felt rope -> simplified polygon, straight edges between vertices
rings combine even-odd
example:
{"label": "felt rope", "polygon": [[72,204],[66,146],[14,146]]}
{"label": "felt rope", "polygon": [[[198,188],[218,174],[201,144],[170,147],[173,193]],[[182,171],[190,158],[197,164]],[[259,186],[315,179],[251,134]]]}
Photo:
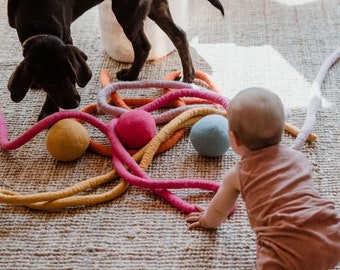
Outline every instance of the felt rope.
{"label": "felt rope", "polygon": [[321,67],[312,85],[312,96],[310,100],[305,121],[302,127],[300,132],[294,142],[292,148],[296,149],[300,149],[306,140],[313,129],[316,121],[316,115],[321,105],[322,96],[321,91],[321,85],[327,75],[329,70],[340,58],[340,48],[339,48],[331,54],[324,62]]}
{"label": "felt rope", "polygon": [[[129,185],[123,181],[114,188],[104,194],[96,195],[87,195],[72,197],[71,196],[89,189],[103,184],[113,180],[117,175],[115,171],[112,171],[107,174],[89,179],[78,183],[68,188],[53,192],[47,192],[25,195],[16,192],[5,190],[0,190],[0,202],[17,205],[24,205],[31,208],[43,210],[49,210],[78,205],[88,205],[103,202],[115,198],[124,192]],[[73,111],[63,111],[49,116],[43,119],[14,140],[9,141],[7,127],[2,113],[0,111],[0,147],[5,150],[13,150],[19,148],[43,130],[49,127],[57,121],[68,118],[74,118],[81,119],[91,124],[96,127],[106,135],[107,130],[107,126],[95,117],[81,112]]]}
{"label": "felt rope", "polygon": [[[107,174],[83,181],[69,188],[54,192],[48,192],[26,195],[22,195],[16,192],[5,190],[0,190],[0,202],[24,205],[31,208],[42,210],[49,210],[79,205],[88,205],[103,202],[114,198],[122,194],[127,189],[128,185],[124,180],[111,190],[105,193],[97,195],[87,195],[74,197],[70,197],[87,189],[95,187],[108,182],[112,180],[118,176],[114,170]],[[50,126],[54,123],[62,119],[69,118],[74,118],[81,119],[97,127],[106,134],[106,127],[98,119],[86,114],[82,114],[75,111],[64,111],[50,116],[44,119],[16,139],[10,142],[8,140],[7,134],[8,134],[6,125],[2,113],[0,116],[1,130],[0,147],[6,150],[12,150],[21,146],[38,134],[41,131]]]}
{"label": "felt rope", "polygon": [[[108,99],[111,106],[112,105],[122,107],[128,110],[132,110],[130,106],[136,107],[140,107],[145,105],[155,100],[155,98],[144,98],[122,99],[117,92],[118,91],[113,91]],[[180,138],[184,135],[185,129],[181,129],[172,134],[169,138],[162,143],[157,151],[157,154],[165,152],[176,144]],[[187,104],[202,104],[213,103],[210,101],[205,99],[189,98],[184,99],[179,99],[169,103],[170,107],[175,107],[184,106]],[[214,83],[212,79],[209,75],[205,73],[200,71],[196,71],[195,78],[207,84],[210,90],[219,93],[221,92],[217,86]],[[105,156],[111,156],[111,148],[107,146],[101,144],[93,140],[90,141],[89,149],[92,151]],[[108,70],[102,70],[100,76],[100,80],[103,86],[103,87],[108,87],[111,83],[110,75]],[[83,108],[82,111],[91,114],[98,113],[96,106],[97,106],[97,102]],[[179,72],[172,72],[163,79],[168,80],[173,80],[179,77],[181,73]],[[173,91],[169,88],[163,88],[163,94]],[[129,153],[132,154],[138,150],[129,150]]]}
{"label": "felt rope", "polygon": [[[286,131],[296,137],[298,136],[301,131],[300,129],[295,126],[291,124],[286,122],[285,125],[285,131]],[[306,139],[306,140],[310,142],[313,142],[317,140],[317,135],[313,133],[309,133]]]}
{"label": "felt rope", "polygon": [[[170,180],[166,181],[162,180],[158,181],[152,180],[138,165],[130,156],[120,142],[116,134],[114,129],[117,119],[113,119],[109,124],[109,129],[108,136],[112,147],[112,161],[115,168],[124,179],[131,184],[150,189],[167,201],[172,204],[180,210],[187,213],[197,210],[195,206],[184,201],[164,188],[199,188],[217,191],[219,184],[210,181],[204,180],[185,179],[179,180]],[[189,89],[182,89],[182,90],[171,92],[148,104],[139,108],[149,112],[159,108],[170,101],[175,100],[183,96],[193,96],[207,99],[220,104],[226,109],[228,105],[228,102],[218,95],[205,91],[196,91]],[[156,144],[156,148],[152,155],[148,155],[148,164],[150,163],[153,157],[162,140],[160,140],[159,144]],[[125,166],[133,170],[137,175],[131,174],[125,169]],[[165,139],[171,134],[165,132]],[[161,130],[167,129],[171,122]],[[100,108],[101,102],[99,97],[98,106]],[[142,84],[134,84],[134,87],[138,87]],[[150,143],[155,141],[158,137],[156,136]],[[110,89],[121,89],[118,87],[113,87]],[[147,81],[142,83],[147,85],[148,85]],[[200,108],[205,110],[206,112],[207,108]],[[101,91],[106,92],[105,88]],[[187,114],[192,112],[190,109]],[[154,86],[152,81],[150,85]],[[176,118],[174,119],[180,118],[181,115]],[[177,121],[175,126],[178,126]],[[112,93],[108,92],[107,95]],[[187,115],[184,112],[183,115]]]}
{"label": "felt rope", "polygon": [[[134,98],[123,98],[124,103],[130,108],[135,108],[140,107],[154,101],[155,98],[144,98],[140,99]],[[182,99],[178,101],[185,103],[187,105],[204,104],[204,105],[208,104],[212,104],[210,102],[202,99],[196,98],[180,98]],[[176,104],[178,102],[174,101],[176,102],[169,102],[171,103],[165,105],[163,108],[172,108],[177,107]]]}
{"label": "felt rope", "polygon": [[[131,109],[131,107],[140,107],[149,103],[155,100],[155,98],[126,98],[122,99],[115,90],[111,95],[109,99],[111,105],[122,107],[127,109]],[[221,94],[221,90],[218,88],[209,75],[201,71],[195,71],[195,78],[206,84],[207,86],[206,88],[215,92]],[[169,108],[177,107],[185,105],[194,104],[208,104],[212,102],[204,99],[192,98],[183,98],[172,103],[165,106]],[[100,77],[103,87],[108,87],[111,83],[110,76],[108,70],[102,70]],[[168,81],[172,81],[179,77],[181,73],[179,71],[173,72],[164,77],[164,80]],[[174,90],[167,88],[163,88],[162,90],[163,94],[167,93]]]}
{"label": "felt rope", "polygon": [[[117,196],[126,190],[127,184],[122,181],[119,186],[103,194],[97,195],[80,196],[71,198],[66,198],[92,187],[105,183],[118,175],[113,171],[108,173],[108,177],[97,177],[82,182],[70,188],[55,192],[48,192],[29,195],[22,195],[18,193],[4,190],[0,190],[0,201],[12,204],[18,204],[27,206],[36,209],[45,210],[49,210],[78,205],[87,205],[102,202]],[[55,121],[67,118],[76,118],[84,120],[94,125],[99,126],[96,122],[100,122],[98,119],[89,117],[87,114],[81,114],[81,112],[67,111],[58,113],[47,118],[44,122],[50,125]],[[158,189],[154,191],[181,210],[186,212],[191,211],[196,211],[195,206],[186,203],[169,192],[165,190]],[[216,191],[219,186],[217,183],[205,180],[201,184],[201,180],[181,180],[184,182],[175,184],[177,188],[188,188],[193,187]],[[144,157],[142,166],[146,169],[151,162],[153,155],[147,154],[151,150],[147,151],[145,147],[133,157],[137,161],[141,159],[144,152],[148,158]],[[168,125],[170,129],[181,128],[192,124],[200,119],[196,117],[187,122],[183,117],[176,120],[183,123],[181,126],[174,122]],[[159,144],[161,134],[165,139],[172,130],[163,130],[156,138]],[[215,109],[209,109],[212,111],[205,111],[203,116],[209,113],[223,113],[219,110]],[[28,137],[32,138],[33,134],[32,129],[27,131]],[[1,146],[12,144],[9,142],[5,143],[1,140]],[[46,126],[40,124],[38,130]],[[197,116],[200,112],[196,112],[193,116]],[[127,154],[128,157],[132,159],[131,155]],[[112,134],[116,134],[113,130]],[[167,184],[171,186],[174,184]],[[116,142],[113,144],[116,146]],[[172,182],[178,182],[176,180]],[[117,119],[111,120],[116,121]],[[156,148],[160,145],[158,144]],[[114,161],[114,166],[116,166]]]}
{"label": "felt rope", "polygon": [[111,181],[118,177],[117,173],[114,170],[109,173],[82,181],[68,188],[53,192],[45,192],[27,195],[23,195],[17,192],[5,190],[0,190],[0,202],[15,205],[22,205],[33,209],[42,210],[54,210],[69,207],[73,207],[83,205],[93,205],[111,200],[121,195],[129,186],[127,182],[122,181],[113,188],[106,192],[101,194],[97,194],[73,196],[88,189],[102,185]]}
{"label": "felt rope", "polygon": [[[143,187],[147,187],[155,190],[157,185],[157,192],[159,188],[176,188],[176,184],[171,181],[167,181],[157,182],[156,183],[151,179],[148,176],[145,172],[139,171],[139,167],[135,163],[127,161],[126,156],[120,151],[115,152],[115,149],[112,149],[113,155],[113,161],[116,166],[116,170],[119,171],[119,174],[124,177],[129,179],[135,185]],[[161,98],[156,101],[160,104],[152,102],[142,107],[143,110],[149,111],[153,110],[155,106],[156,107],[163,102]],[[117,144],[117,149],[123,150],[124,148],[117,143],[118,139],[114,134],[115,133],[110,131],[109,136],[112,145],[115,141]],[[106,113],[110,111],[110,108],[108,107],[105,108],[106,104],[100,104],[97,106],[104,105],[101,107],[106,109]],[[114,132],[115,119],[111,122],[113,127],[109,128]],[[111,90],[115,90],[113,87],[112,89],[106,88],[103,92],[107,91],[107,95]],[[128,163],[123,164],[119,158],[119,157],[125,160]],[[130,169],[134,174],[130,175],[126,167]],[[114,107],[111,111],[114,115]],[[184,206],[182,205],[177,205],[177,207]],[[306,137],[307,138],[310,133],[310,131]],[[100,95],[98,99],[100,102]]]}
{"label": "felt rope", "polygon": [[55,113],[43,119],[37,123],[15,139],[9,142],[7,127],[2,113],[0,111],[0,148],[7,150],[13,150],[19,148],[33,138],[43,130],[49,128],[53,124],[60,120],[68,118],[78,118],[83,120],[91,124],[97,128],[103,133],[106,134],[107,132],[107,126],[102,122],[96,118],[91,115],[87,114],[77,111],[64,111],[57,113]]}
{"label": "felt rope", "polygon": [[[146,81],[128,82],[120,82],[114,83],[102,89],[99,93],[97,97],[98,107],[98,111],[104,112],[113,116],[119,116],[129,110],[115,106],[110,105],[107,101],[107,98],[114,92],[118,90],[122,90],[138,88],[148,88],[152,87],[161,88],[186,89],[184,90],[187,91],[186,95],[207,99],[204,93],[210,92],[207,89],[191,84],[180,82],[171,81],[153,80],[144,80]],[[169,121],[184,111],[201,105],[185,105],[154,116],[156,123],[164,123]],[[143,106],[143,109],[147,111],[154,108],[151,106],[158,106],[158,108],[162,107],[160,105],[163,101],[162,97],[150,103]],[[179,91],[176,91],[169,93],[175,96],[169,101],[173,101],[177,95],[177,98],[185,96],[185,95],[181,95],[175,94]],[[219,104],[224,97],[218,96],[218,102]],[[163,106],[167,104],[166,102]]]}
{"label": "felt rope", "polygon": [[[110,98],[110,99],[115,105],[125,109],[130,110],[130,108],[120,97],[117,92],[113,92]],[[111,84],[110,75],[108,70],[102,70],[100,74],[100,80],[101,82],[103,87],[105,87]]]}
{"label": "felt rope", "polygon": [[[130,157],[123,146],[121,144],[114,131],[116,120],[113,119],[109,134],[111,145],[116,145],[113,149],[113,163],[116,170],[119,170],[119,174],[128,182],[141,187],[148,188],[182,211],[187,213],[190,212],[197,211],[196,207],[186,202],[170,192],[164,189],[159,189],[158,185],[168,185],[162,188],[181,188],[183,184],[187,187],[193,187],[213,190],[216,192],[219,186],[217,183],[199,180],[185,179],[173,181],[174,180],[166,181],[155,181],[148,177],[136,163],[130,159]],[[171,122],[163,128],[160,132],[146,147],[153,146],[154,152],[144,156],[148,157],[143,160],[140,166],[145,169],[151,161],[154,154],[162,141],[159,136],[166,138],[170,135],[169,132],[165,132],[165,130],[173,125],[178,127],[178,123],[171,124]],[[169,97],[174,99],[180,96],[175,96],[170,94],[163,99],[161,98],[151,102],[141,108],[149,112],[162,106],[167,103]],[[125,168],[126,164],[123,164],[121,160],[115,155],[119,155],[122,153],[121,159],[130,164],[129,167],[134,168],[134,172],[140,176],[135,176],[129,173]],[[218,100],[221,104],[226,106],[225,100]],[[182,120],[176,118],[177,122]],[[187,111],[189,114],[191,111]],[[159,140],[157,145],[157,140]],[[152,186],[157,186],[153,188]]]}
{"label": "felt rope", "polygon": [[[171,135],[168,139],[161,144],[157,152],[157,154],[163,153],[173,147],[179,140],[183,135],[185,131],[184,128],[183,130],[179,130],[175,133]],[[111,157],[111,147],[109,146],[104,145],[96,141],[91,139],[89,146],[89,150],[90,150],[101,155]],[[95,103],[85,107],[80,111],[82,111],[89,114],[93,114],[97,113],[97,104]],[[127,151],[131,154],[132,154],[138,151],[139,150],[132,150],[131,149]]]}
{"label": "felt rope", "polygon": [[[114,118],[109,124],[109,131],[108,135],[111,145],[115,146],[112,150],[113,164],[116,170],[123,179],[133,185],[150,189],[157,194],[183,212],[188,213],[195,211],[197,211],[196,207],[178,197],[165,189],[168,188],[174,189],[185,188],[197,188],[216,192],[221,184],[215,182],[206,180],[190,179],[162,180],[155,180],[150,178],[144,171],[151,162],[154,155],[161,142],[168,137],[170,133],[179,128],[193,124],[191,120],[195,121],[208,114],[226,114],[220,110],[209,108],[197,108],[185,112],[166,125],[142,150],[144,154],[139,166],[129,155],[119,140],[114,130],[116,124],[118,120]],[[129,169],[133,172],[129,173],[128,169]]]}
{"label": "felt rope", "polygon": [[[108,136],[110,140],[111,144],[116,146],[112,149],[113,155],[113,160],[118,161],[113,163],[119,174],[129,175],[133,178],[127,180],[134,185],[144,188],[172,188],[177,189],[183,187],[183,181],[164,180],[156,181],[150,179],[147,175],[140,167],[146,168],[145,164],[149,164],[161,142],[174,130],[182,126],[183,123],[193,117],[199,116],[203,116],[214,113],[215,114],[223,114],[220,110],[204,108],[196,109],[190,110],[180,115],[164,127],[150,142],[145,148],[144,157],[139,167],[136,163],[126,151],[124,147],[119,140],[114,130],[115,127],[118,120],[114,119],[110,122],[108,127],[109,131]],[[190,183],[186,183],[187,187],[200,187],[201,185],[205,189],[210,189],[216,192],[216,184],[215,182],[199,180],[188,180]],[[129,174],[125,166],[131,170],[133,174]],[[134,179],[134,174],[141,176]],[[191,182],[196,183],[192,186],[191,186]],[[142,178],[141,177],[147,178],[146,180]],[[119,170],[116,168],[119,167]]]}
{"label": "felt rope", "polygon": [[[1,112],[0,115],[0,148],[7,150],[11,150],[16,149],[30,140],[43,130],[47,128],[57,121],[67,118],[74,118],[81,119],[95,126],[108,137],[111,144],[115,143],[118,148],[112,147],[113,164],[121,176],[128,179],[137,186],[150,189],[176,207],[184,212],[189,212],[196,211],[196,208],[165,189],[167,188],[199,188],[214,191],[218,189],[219,184],[206,180],[189,179],[171,180],[152,180],[142,169],[146,170],[162,140],[162,136],[167,137],[172,129],[174,132],[178,119],[174,119],[160,131],[148,145],[144,147],[132,157],[126,152],[118,150],[123,150],[121,145],[114,132],[114,127],[117,119],[113,119],[107,126],[96,118],[86,113],[71,111],[64,111],[50,116],[38,123],[23,134],[12,141],[9,141],[7,127]],[[84,205],[102,202],[115,197],[119,195],[126,190],[129,184],[123,181],[113,189],[100,195],[91,195],[68,197],[112,180],[118,175],[114,170],[104,175],[89,179],[81,182],[72,187],[60,191],[40,193],[28,195],[22,195],[16,192],[4,190],[0,190],[0,201],[15,204],[25,205],[32,208],[39,209],[55,209],[63,207],[79,205]],[[321,97],[320,86],[326,76],[329,69],[340,57],[340,50],[336,50],[323,64],[312,87],[314,95],[311,99],[308,109],[305,123],[301,130],[292,147],[299,149],[310,134],[315,122],[315,115],[320,105]],[[163,97],[158,100],[143,104],[140,108],[147,111],[151,111],[165,105],[169,101],[177,102],[180,97],[193,94],[192,89],[197,89],[203,90],[198,87],[177,82],[172,82],[171,87],[177,89],[185,89],[178,91],[182,94],[175,94],[171,93],[165,98]],[[199,94],[193,96],[200,98],[209,98],[226,108],[228,102],[220,98],[213,97],[205,94],[204,92],[198,91]],[[196,115],[191,119],[186,119],[176,128],[182,128],[187,125],[191,125],[201,118]],[[102,98],[108,93],[125,87],[119,86],[113,89],[109,86],[104,89]],[[160,122],[168,120],[170,116],[163,114],[154,117]],[[186,112],[182,115],[188,115],[199,108],[187,111],[191,106],[186,106]],[[102,100],[104,111],[113,109]],[[166,87],[160,80],[152,87]],[[170,113],[177,116],[185,110]],[[112,111],[119,115],[124,112],[118,110],[118,114],[114,108]],[[130,88],[134,85],[130,84],[126,88]],[[140,160],[140,165],[135,164]],[[218,109],[216,113],[222,113]],[[148,81],[144,87],[147,87]]]}
{"label": "felt rope", "polygon": [[[109,98],[111,94],[117,98],[116,91],[121,90],[132,88],[142,88],[157,87],[158,84],[162,84],[158,86],[163,88],[170,87],[177,89],[186,86],[186,89],[190,89],[193,85],[179,82],[169,81],[153,81],[149,81],[129,82],[124,82],[108,85],[99,93],[97,97],[98,103],[98,109],[103,111],[114,116],[119,116],[128,110],[115,106],[108,104],[107,100],[111,100]],[[188,105],[168,111],[162,114],[154,116],[156,123],[163,123],[168,121],[184,111],[196,107],[207,107],[206,100],[204,103],[204,98],[202,99],[195,100],[195,105]],[[201,72],[197,72],[196,76],[203,79],[207,82],[209,86],[214,87],[213,89],[218,89],[211,79],[208,75]],[[298,128],[289,123],[285,123],[285,130],[295,136],[296,136],[301,132]],[[150,102],[146,103],[140,107],[147,111],[148,111],[148,106],[152,106],[152,102],[159,102],[162,100],[158,99],[156,101],[152,99]],[[316,135],[312,133],[309,133],[305,140],[314,141],[317,139]],[[207,91],[207,89],[199,87],[200,86],[194,86],[194,89],[200,90],[199,92]],[[121,100],[117,100],[117,103],[121,105],[127,106],[125,102]],[[171,74],[170,78],[174,78],[178,77],[179,72]],[[220,97],[222,100],[223,98],[221,95]],[[107,78],[105,81],[108,82]],[[201,105],[202,101],[204,104]],[[168,104],[163,104],[164,106]]]}
{"label": "felt rope", "polygon": [[[197,79],[206,84],[205,88],[210,89],[216,92],[221,95],[223,93],[222,92],[212,79],[212,77],[206,73],[198,70],[196,70],[195,73],[195,79]],[[167,75],[164,79],[164,80],[168,80],[173,81],[180,77],[181,76],[181,72],[180,71],[176,71]],[[189,99],[184,99],[186,104],[199,104],[201,103],[206,104],[208,100],[204,100],[195,98],[191,98]],[[166,88],[162,90],[166,93],[166,91],[171,91],[170,89]]]}
{"label": "felt rope", "polygon": [[[35,209],[48,210],[71,206],[92,204],[102,202],[117,196],[126,190],[129,184],[123,181],[113,189],[108,192],[97,195],[72,196],[87,189],[112,180],[118,175],[113,171],[98,177],[83,181],[69,188],[54,192],[47,192],[25,195],[16,192],[4,190],[0,190],[0,202],[24,205]],[[24,144],[34,137],[43,130],[49,127],[54,123],[65,118],[73,118],[88,122],[97,128],[103,133],[110,138],[110,132],[114,136],[114,130],[108,131],[109,127],[114,124],[117,119],[114,119],[107,125],[91,115],[80,111],[63,111],[47,117],[36,124],[14,140],[9,141],[7,127],[2,114],[0,112],[0,148],[7,150],[11,150],[16,149]],[[151,188],[151,189],[181,210],[186,212],[191,211],[196,211],[195,206],[189,204],[184,201],[162,187],[158,188]],[[215,191],[219,188],[217,183],[206,180],[202,181],[198,180],[188,180],[183,179],[181,183],[176,184],[178,188],[182,188],[195,187]],[[172,92],[165,95],[161,102],[154,102],[148,109],[156,109],[164,103],[175,100],[182,96],[187,96],[194,93],[185,89],[177,91],[175,96]],[[126,152],[130,160],[134,162],[141,160],[143,164],[140,166],[146,169],[151,162],[155,151],[150,156],[150,151],[146,151],[145,147],[132,157]],[[219,102],[226,107],[228,103],[224,100],[217,99],[217,94],[208,93],[203,95],[199,93],[199,97],[211,98],[211,100]],[[182,126],[178,126],[178,129],[191,125],[200,118],[198,114],[191,119],[183,121]],[[211,108],[205,108],[205,111],[209,109],[216,113],[225,113],[225,111]],[[165,138],[167,138],[171,131],[167,131],[160,134],[166,134]],[[116,145],[111,143],[113,153]],[[169,187],[173,186],[173,183],[168,183]],[[118,167],[122,160],[118,160]],[[145,174],[139,172],[139,174],[145,176]],[[156,140],[160,136],[155,136]],[[146,155],[142,156],[145,151]],[[136,167],[140,167],[135,163]],[[175,124],[171,124],[170,127]]]}

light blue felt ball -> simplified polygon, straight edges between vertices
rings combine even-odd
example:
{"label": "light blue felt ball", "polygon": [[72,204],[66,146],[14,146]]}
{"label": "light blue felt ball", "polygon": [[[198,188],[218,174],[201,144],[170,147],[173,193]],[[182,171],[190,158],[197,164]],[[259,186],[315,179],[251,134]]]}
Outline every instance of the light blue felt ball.
{"label": "light blue felt ball", "polygon": [[228,128],[228,120],[224,117],[220,115],[215,114],[206,116],[201,119],[192,126],[189,137],[192,144],[196,151],[201,155],[207,157],[218,157],[223,155],[229,149]]}

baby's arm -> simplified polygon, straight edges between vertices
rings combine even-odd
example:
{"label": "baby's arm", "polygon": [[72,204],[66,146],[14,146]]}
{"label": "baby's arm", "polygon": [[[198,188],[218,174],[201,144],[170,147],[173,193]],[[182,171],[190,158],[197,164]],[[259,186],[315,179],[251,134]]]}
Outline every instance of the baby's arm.
{"label": "baby's arm", "polygon": [[206,210],[198,206],[198,210],[201,212],[196,212],[189,214],[186,220],[188,223],[188,228],[191,229],[197,227],[212,228],[216,228],[220,226],[222,222],[226,219],[228,215],[232,210],[235,203],[240,192],[240,186],[238,173],[236,168],[232,167],[225,175],[221,186],[211,201],[207,209]]}

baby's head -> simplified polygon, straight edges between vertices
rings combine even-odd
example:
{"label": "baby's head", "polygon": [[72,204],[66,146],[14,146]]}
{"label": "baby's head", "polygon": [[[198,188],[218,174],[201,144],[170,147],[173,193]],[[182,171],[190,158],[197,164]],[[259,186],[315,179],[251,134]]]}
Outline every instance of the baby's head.
{"label": "baby's head", "polygon": [[263,148],[280,143],[284,129],[285,121],[283,105],[279,97],[271,91],[259,88],[248,88],[238,93],[232,100],[229,106],[228,111],[229,129],[244,146],[250,150],[254,151]]}

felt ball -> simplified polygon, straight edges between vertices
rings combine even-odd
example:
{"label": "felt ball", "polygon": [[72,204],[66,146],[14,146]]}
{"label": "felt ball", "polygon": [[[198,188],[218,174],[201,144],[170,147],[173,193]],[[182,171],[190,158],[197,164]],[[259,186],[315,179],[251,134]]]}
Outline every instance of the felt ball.
{"label": "felt ball", "polygon": [[197,152],[201,155],[207,157],[217,157],[221,156],[229,149],[228,128],[228,120],[221,115],[214,114],[206,116],[201,119],[192,126],[189,136],[190,141]]}
{"label": "felt ball", "polygon": [[77,159],[82,156],[85,152],[90,142],[90,138],[87,129],[80,123],[73,119],[63,119],[54,124],[49,130],[46,136],[45,144],[47,149],[51,156],[57,160],[65,162],[73,161]]}
{"label": "felt ball", "polygon": [[120,116],[115,127],[115,131],[122,144],[128,149],[139,149],[146,145],[156,134],[156,123],[152,115],[145,111],[140,109],[136,109],[125,113]]}

